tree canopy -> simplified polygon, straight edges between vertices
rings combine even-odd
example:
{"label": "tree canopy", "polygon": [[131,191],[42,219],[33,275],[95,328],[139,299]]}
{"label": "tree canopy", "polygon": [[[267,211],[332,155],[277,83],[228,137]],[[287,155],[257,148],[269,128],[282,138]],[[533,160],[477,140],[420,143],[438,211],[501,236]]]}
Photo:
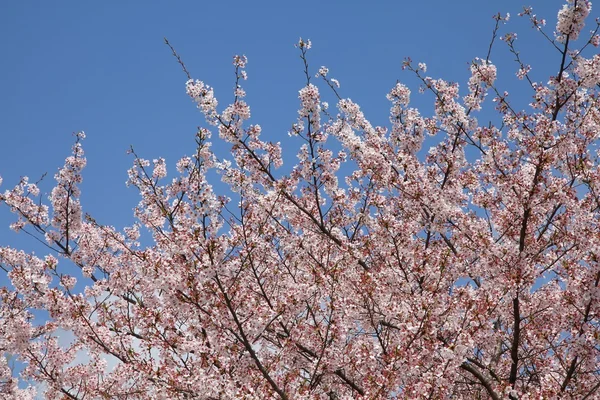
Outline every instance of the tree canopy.
{"label": "tree canopy", "polygon": [[[435,101],[430,117],[410,106],[410,86],[397,82],[389,92],[390,114],[387,126],[373,126],[357,103],[345,97],[328,69],[309,66],[311,41],[300,39],[296,45],[305,69],[305,85],[299,90],[299,110],[288,134],[301,142],[294,167],[283,173],[282,143],[263,140],[260,124],[250,123],[250,106],[245,102],[246,56],[234,56],[234,101],[222,108],[209,84],[192,78],[180,56],[170,47],[188,77],[185,89],[207,122],[197,130],[194,155],[180,159],[171,175],[164,159],[147,160],[135,154],[128,182],[142,197],[134,212],[137,223],[122,229],[103,225],[82,210],[79,187],[86,162],[80,132],[49,196],[28,178],[0,195],[0,199],[17,217],[12,229],[27,232],[48,246],[46,256],[0,246],[0,266],[11,283],[0,289],[0,350],[0,393],[7,398],[45,398],[86,399],[500,399],[595,398],[600,388],[600,169],[598,146],[600,131],[600,57],[595,50],[599,46],[598,24],[584,28],[592,6],[588,0],[567,0],[559,11],[557,27],[550,28],[527,7],[522,13],[556,52],[556,73],[544,82],[534,81],[519,49],[516,34],[501,32],[509,17],[497,14],[488,56],[472,60],[465,93],[460,95],[459,84],[427,76],[427,65],[407,59],[402,66]],[[529,105],[524,111],[513,107],[508,93],[496,84],[497,70],[490,52],[501,40],[508,48]],[[230,144],[230,153],[222,157],[211,149],[212,136]],[[495,110],[496,120],[478,119],[484,106]],[[211,174],[216,171],[229,191],[219,192]],[[59,344],[58,335],[67,332],[74,338],[67,346]],[[79,276],[65,273],[63,265],[76,265]],[[20,371],[10,370],[9,357],[24,366]],[[32,316],[42,310],[49,316],[41,322]],[[331,108],[323,97],[330,96],[336,104]]]}

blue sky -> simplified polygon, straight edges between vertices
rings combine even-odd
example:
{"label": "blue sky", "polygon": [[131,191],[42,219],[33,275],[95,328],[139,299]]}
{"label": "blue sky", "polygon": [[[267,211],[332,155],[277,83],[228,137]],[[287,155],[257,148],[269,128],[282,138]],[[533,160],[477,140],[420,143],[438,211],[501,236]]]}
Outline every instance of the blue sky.
{"label": "blue sky", "polygon": [[[494,23],[491,17],[498,12],[510,12],[513,18],[503,31],[519,31],[519,45],[534,68],[555,70],[556,56],[524,19],[516,17],[523,5],[532,5],[537,14],[548,19],[550,34],[555,24],[556,14],[563,1],[554,0],[456,1],[302,1],[120,1],[95,2],[67,1],[54,2],[4,1],[0,6],[0,110],[0,175],[5,180],[1,191],[10,188],[24,175],[33,180],[48,172],[43,190],[50,192],[53,175],[62,164],[74,140],[72,133],[83,129],[89,137],[83,142],[89,166],[84,171],[82,202],[85,211],[93,215],[98,222],[119,227],[132,224],[132,209],[138,202],[137,192],[124,186],[133,159],[125,153],[131,144],[143,158],[165,157],[172,172],[178,157],[193,154],[195,128],[204,121],[185,92],[185,77],[162,38],[167,37],[180,53],[192,75],[215,87],[221,106],[229,102],[234,78],[231,62],[234,54],[247,55],[249,80],[245,84],[254,123],[260,123],[267,139],[283,142],[287,165],[295,162],[295,143],[286,144],[287,131],[296,118],[297,93],[304,83],[302,65],[294,45],[300,36],[313,40],[309,58],[313,74],[321,64],[329,67],[331,76],[341,80],[341,95],[358,102],[374,125],[386,125],[389,108],[385,95],[398,79],[412,87],[415,105],[429,108],[433,99],[417,94],[418,82],[409,72],[401,72],[401,61],[406,57],[429,64],[428,75],[465,83],[468,76],[468,64],[475,56],[485,57]],[[499,66],[500,83],[519,91],[514,73],[517,69],[503,43],[498,42],[491,59]],[[5,207],[0,209],[0,244],[28,248],[36,247],[30,238],[7,229],[13,218]],[[526,102],[530,95],[527,91],[521,99]]]}

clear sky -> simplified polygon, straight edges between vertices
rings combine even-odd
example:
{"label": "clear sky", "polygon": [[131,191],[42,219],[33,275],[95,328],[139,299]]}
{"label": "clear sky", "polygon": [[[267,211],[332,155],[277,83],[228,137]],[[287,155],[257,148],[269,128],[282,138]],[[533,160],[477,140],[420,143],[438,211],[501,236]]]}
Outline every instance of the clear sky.
{"label": "clear sky", "polygon": [[[525,59],[539,69],[555,70],[557,56],[525,19],[516,17],[524,5],[532,5],[537,15],[548,19],[548,31],[551,35],[562,0],[524,0],[336,1],[126,1],[1,1],[0,10],[0,175],[5,179],[1,191],[10,188],[25,174],[33,181],[48,172],[43,190],[50,192],[53,175],[70,153],[74,132],[84,130],[88,137],[83,143],[88,160],[82,187],[82,206],[101,223],[121,227],[132,223],[132,209],[138,202],[137,192],[124,186],[133,159],[125,153],[131,144],[143,158],[165,157],[172,172],[178,158],[194,151],[194,133],[204,120],[184,91],[186,78],[162,38],[167,37],[181,55],[192,75],[215,87],[221,106],[230,100],[234,76],[231,60],[234,53],[247,55],[249,80],[244,83],[253,115],[252,123],[260,123],[268,139],[284,142],[285,163],[294,164],[295,144],[286,147],[287,131],[297,117],[297,92],[304,84],[302,65],[294,45],[300,37],[312,39],[313,49],[308,53],[313,74],[322,64],[330,67],[330,74],[342,83],[340,94],[358,102],[374,125],[386,125],[389,108],[385,95],[398,79],[412,87],[415,104],[429,107],[432,97],[417,95],[418,81],[408,72],[401,72],[401,61],[406,57],[429,64],[428,75],[465,83],[468,76],[468,62],[475,57],[485,57],[494,25],[493,14],[511,12],[511,21],[502,31],[518,31]],[[504,44],[499,41],[491,59],[499,66],[500,83],[514,89],[516,67]],[[32,249],[32,239],[6,229],[13,218],[6,208],[0,208],[0,244]]]}

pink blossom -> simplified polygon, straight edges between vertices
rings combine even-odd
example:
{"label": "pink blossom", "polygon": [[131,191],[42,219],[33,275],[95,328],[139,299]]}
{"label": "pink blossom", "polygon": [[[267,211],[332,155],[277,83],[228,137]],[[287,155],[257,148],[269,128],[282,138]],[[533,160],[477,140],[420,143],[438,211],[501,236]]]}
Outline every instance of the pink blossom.
{"label": "pink blossom", "polygon": [[246,66],[247,61],[247,57],[243,55],[242,56],[236,55],[234,58],[233,64],[237,67],[241,68],[245,68]]}
{"label": "pink blossom", "polygon": [[581,31],[584,26],[584,21],[591,11],[591,2],[587,0],[567,0],[567,4],[563,5],[562,9],[558,12],[558,16],[556,29],[557,35],[557,41],[564,42],[568,36],[572,40],[577,40]]}
{"label": "pink blossom", "polygon": [[527,65],[525,65],[521,67],[516,74],[519,80],[520,78],[520,80],[524,79],[531,69],[531,66]]}
{"label": "pink blossom", "polygon": [[321,66],[317,74],[316,73],[316,77],[326,77],[329,71],[329,69],[327,67],[323,66]]}
{"label": "pink blossom", "polygon": [[210,86],[206,86],[202,81],[196,80],[197,81],[189,80],[186,84],[186,90],[188,95],[198,104],[198,108],[203,112],[209,123],[216,124],[216,119],[217,113],[216,108],[218,103],[214,95],[213,90]]}

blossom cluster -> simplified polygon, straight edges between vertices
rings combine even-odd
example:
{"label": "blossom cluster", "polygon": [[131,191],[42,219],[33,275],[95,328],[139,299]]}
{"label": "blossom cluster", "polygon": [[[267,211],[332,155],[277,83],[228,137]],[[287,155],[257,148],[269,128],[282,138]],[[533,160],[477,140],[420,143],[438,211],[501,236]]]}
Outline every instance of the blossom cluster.
{"label": "blossom cluster", "polygon": [[189,80],[186,83],[186,92],[197,104],[199,109],[203,112],[209,122],[216,124],[217,109],[218,103],[217,99],[215,98],[213,89],[209,86],[205,85],[202,81],[196,80],[197,81]]}
{"label": "blossom cluster", "polygon": [[569,0],[561,9],[558,14],[556,29],[557,35],[556,39],[560,42],[565,42],[568,38],[572,40],[577,40],[585,24],[584,22],[591,10],[591,2],[588,0]]}

